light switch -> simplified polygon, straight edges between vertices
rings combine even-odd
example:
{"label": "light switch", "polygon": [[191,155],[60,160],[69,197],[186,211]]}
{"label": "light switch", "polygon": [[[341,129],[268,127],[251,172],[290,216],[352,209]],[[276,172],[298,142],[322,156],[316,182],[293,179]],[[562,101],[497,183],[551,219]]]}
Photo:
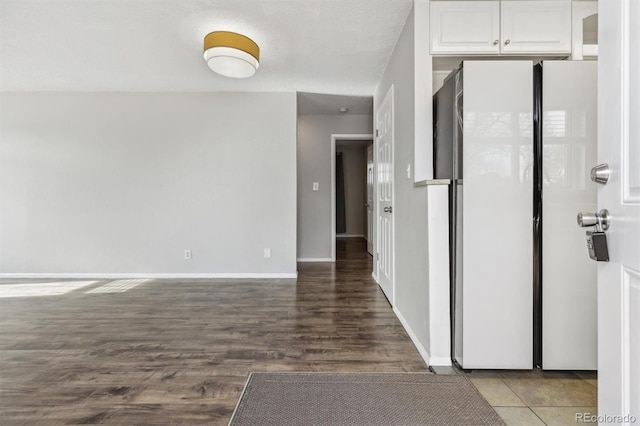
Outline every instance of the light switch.
{"label": "light switch", "polygon": [[319,191],[319,183],[317,182],[313,182],[313,191]]}
{"label": "light switch", "polygon": [[408,164],[406,170],[406,178],[407,180],[411,179],[411,164]]}

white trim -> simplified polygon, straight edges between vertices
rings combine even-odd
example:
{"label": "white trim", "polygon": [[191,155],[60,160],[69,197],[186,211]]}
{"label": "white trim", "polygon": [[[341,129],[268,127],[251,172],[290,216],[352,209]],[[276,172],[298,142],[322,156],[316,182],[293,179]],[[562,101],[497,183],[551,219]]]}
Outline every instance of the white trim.
{"label": "white trim", "polygon": [[297,262],[333,262],[335,261],[330,258],[297,258]]}
{"label": "white trim", "polygon": [[371,275],[373,279],[376,283],[377,284],[379,285],[378,279],[375,268]]}
{"label": "white trim", "polygon": [[356,141],[369,140],[374,141],[374,137],[373,134],[331,134],[331,186],[330,190],[331,206],[331,258],[334,262],[336,258],[335,239],[336,241],[336,215],[335,211],[336,207],[336,203],[335,199],[336,195],[335,191],[336,179],[336,167],[335,163],[336,145],[336,140],[347,141]]}
{"label": "white trim", "polygon": [[450,359],[445,357],[431,357],[430,360],[430,366],[452,366],[452,363]]}
{"label": "white trim", "polygon": [[352,234],[336,234],[336,238],[362,238],[366,240],[366,238],[364,235]]}
{"label": "white trim", "polygon": [[586,44],[582,46],[582,57],[585,58],[597,58],[598,56],[598,45],[596,44]]}
{"label": "white trim", "polygon": [[633,306],[630,306],[631,291],[633,284],[632,274],[640,277],[640,273],[628,267],[623,264],[621,270],[622,277],[621,318],[621,329],[622,333],[621,350],[621,375],[620,373],[621,382],[622,408],[621,413],[629,413],[633,410],[631,397],[632,393],[631,365],[632,361],[631,356],[631,322]]}
{"label": "white trim", "polygon": [[221,278],[267,279],[286,278],[297,278],[297,272],[293,273],[0,273],[0,279],[20,279],[24,278],[31,279],[63,278],[68,279],[83,279],[87,278],[94,279],[125,279],[123,278],[138,279],[148,278],[153,279],[166,279]]}
{"label": "white trim", "polygon": [[583,39],[584,33],[583,20],[591,15],[598,14],[598,2],[587,1],[589,2],[572,2],[572,26],[572,35],[571,39],[572,43],[571,56],[571,60],[576,61],[583,60],[585,56],[596,56],[597,58],[597,45],[595,45],[596,50],[594,55],[592,54],[595,52],[588,50],[592,48],[587,47],[587,51],[584,50]]}
{"label": "white trim", "polygon": [[398,309],[393,305],[393,311],[412,341],[414,345],[425,362],[429,366],[431,365],[431,361],[429,353],[419,341],[415,333],[404,318]]}

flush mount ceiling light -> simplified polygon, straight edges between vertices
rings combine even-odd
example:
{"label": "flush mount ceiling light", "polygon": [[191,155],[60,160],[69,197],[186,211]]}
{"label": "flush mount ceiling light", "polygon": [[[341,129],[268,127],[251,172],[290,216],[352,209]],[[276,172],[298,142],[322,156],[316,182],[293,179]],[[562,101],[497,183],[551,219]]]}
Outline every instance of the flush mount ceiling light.
{"label": "flush mount ceiling light", "polygon": [[259,66],[259,46],[251,39],[241,34],[225,31],[214,31],[205,36],[204,41],[204,58],[210,69],[217,73],[227,77],[236,78],[246,78],[254,75]]}

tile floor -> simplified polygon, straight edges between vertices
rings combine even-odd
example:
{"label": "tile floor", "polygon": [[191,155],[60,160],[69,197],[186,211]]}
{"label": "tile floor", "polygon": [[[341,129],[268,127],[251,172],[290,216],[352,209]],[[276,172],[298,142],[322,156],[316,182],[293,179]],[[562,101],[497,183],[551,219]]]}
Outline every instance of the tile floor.
{"label": "tile floor", "polygon": [[551,426],[578,425],[584,423],[575,417],[580,413],[597,414],[597,372],[563,372],[535,370],[531,371],[480,371],[462,372],[448,367],[440,368],[436,367],[432,369],[438,374],[466,374],[485,398],[490,403],[509,426],[527,426],[546,425]]}

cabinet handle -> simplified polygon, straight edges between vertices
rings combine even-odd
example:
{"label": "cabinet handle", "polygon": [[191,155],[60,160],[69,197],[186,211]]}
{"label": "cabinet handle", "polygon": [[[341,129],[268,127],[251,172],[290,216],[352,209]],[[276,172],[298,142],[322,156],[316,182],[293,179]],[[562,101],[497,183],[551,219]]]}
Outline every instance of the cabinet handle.
{"label": "cabinet handle", "polygon": [[506,45],[510,44],[510,40],[508,39],[503,43]]}
{"label": "cabinet handle", "polygon": [[497,40],[494,40],[493,45],[498,45],[499,44],[499,40],[495,39]]}

